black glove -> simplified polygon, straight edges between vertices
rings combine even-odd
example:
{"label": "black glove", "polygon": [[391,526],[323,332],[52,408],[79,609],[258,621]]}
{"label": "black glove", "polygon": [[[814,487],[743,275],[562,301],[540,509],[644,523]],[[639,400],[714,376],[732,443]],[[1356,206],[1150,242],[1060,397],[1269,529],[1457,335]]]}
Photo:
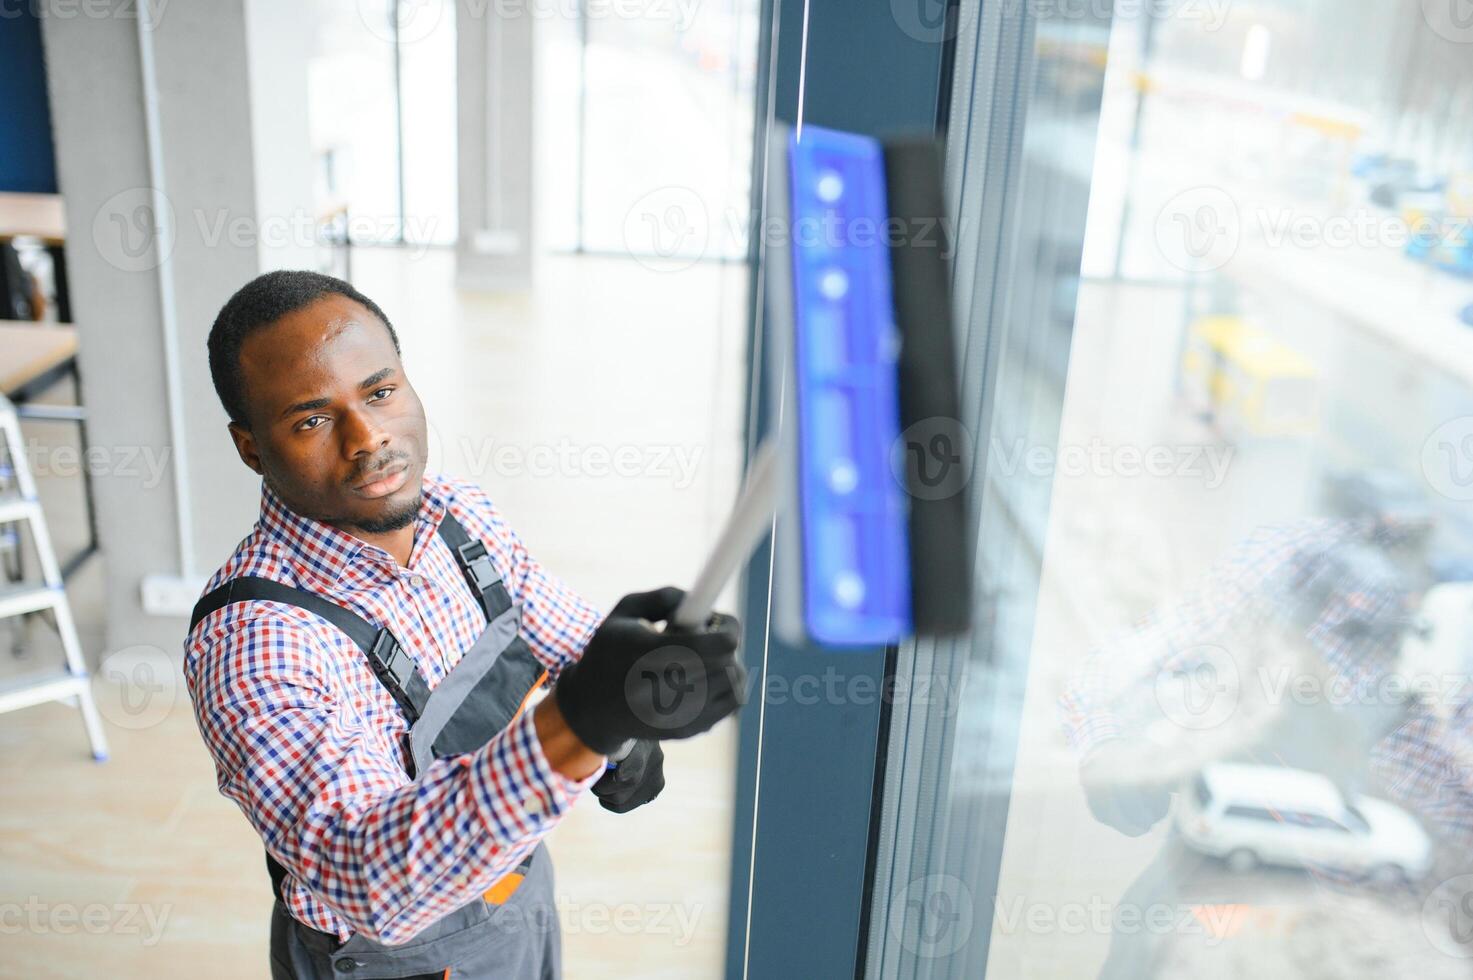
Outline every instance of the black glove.
{"label": "black glove", "polygon": [[595,632],[580,660],[563,670],[553,691],[559,708],[572,731],[592,750],[608,756],[630,739],[681,739],[705,732],[739,707],[745,694],[746,671],[735,659],[741,626],[733,616],[717,614],[701,629],[692,631],[672,627],[661,633],[653,624],[670,619],[685,594],[678,588],[625,595]]}
{"label": "black glove", "polygon": [[1081,781],[1090,811],[1098,821],[1128,836],[1139,837],[1148,832],[1168,814],[1173,794],[1171,787],[1165,784],[1124,781],[1117,775],[1122,771],[1121,758],[1138,758],[1151,751],[1134,738],[1115,738],[1098,747],[1081,769]]}
{"label": "black glove", "polygon": [[653,740],[638,740],[628,755],[607,772],[592,787],[592,792],[599,798],[601,806],[614,813],[626,813],[655,799],[664,788],[663,753],[659,743]]}

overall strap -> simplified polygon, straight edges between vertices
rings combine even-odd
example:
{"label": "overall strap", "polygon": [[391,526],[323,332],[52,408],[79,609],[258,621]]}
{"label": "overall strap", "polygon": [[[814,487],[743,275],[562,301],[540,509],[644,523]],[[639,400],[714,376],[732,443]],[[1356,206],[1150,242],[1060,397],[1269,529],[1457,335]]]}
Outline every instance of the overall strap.
{"label": "overall strap", "polygon": [[190,632],[209,614],[231,603],[249,601],[272,601],[301,608],[326,620],[345,634],[362,650],[372,670],[400,707],[411,726],[418,720],[429,697],[429,688],[414,660],[387,628],[377,628],[353,611],[313,593],[260,577],[247,576],[233,579],[202,597],[194,608],[190,623]]}
{"label": "overall strap", "polygon": [[447,510],[437,532],[450,548],[467,582],[483,609],[488,625],[513,604],[482,540],[472,537]]}
{"label": "overall strap", "polygon": [[[363,652],[375,674],[400,707],[412,729],[430,698],[428,686],[414,661],[387,628],[377,628],[356,613],[313,593],[260,577],[248,576],[231,580],[201,598],[194,608],[190,622],[190,633],[209,614],[232,603],[256,600],[276,602],[301,608],[326,620],[347,635]],[[279,901],[285,902],[283,886],[288,871],[267,852],[266,863],[274,894]]]}

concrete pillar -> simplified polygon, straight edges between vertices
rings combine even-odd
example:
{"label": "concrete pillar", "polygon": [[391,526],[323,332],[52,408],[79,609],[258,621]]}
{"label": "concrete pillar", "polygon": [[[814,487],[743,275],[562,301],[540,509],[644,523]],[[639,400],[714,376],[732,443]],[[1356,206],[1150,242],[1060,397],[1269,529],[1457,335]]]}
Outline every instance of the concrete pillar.
{"label": "concrete pillar", "polygon": [[526,5],[487,4],[477,0],[456,0],[458,109],[459,235],[456,248],[458,286],[471,289],[518,290],[530,288],[533,262],[533,175],[533,19]]}
{"label": "concrete pillar", "polygon": [[[148,643],[173,652],[183,640],[183,616],[207,576],[249,531],[257,511],[259,482],[237,459],[209,375],[205,343],[215,313],[233,291],[267,267],[310,265],[312,205],[306,109],[306,51],[311,32],[290,0],[237,0],[193,0],[189,3],[119,0],[84,16],[61,16],[49,9],[43,21],[59,178],[68,224],[67,255],[91,443],[100,452],[94,464],[102,558],[106,565],[108,650]],[[139,462],[148,458],[166,463],[159,475]],[[152,129],[146,105],[156,104]],[[140,15],[154,20],[140,30]]]}

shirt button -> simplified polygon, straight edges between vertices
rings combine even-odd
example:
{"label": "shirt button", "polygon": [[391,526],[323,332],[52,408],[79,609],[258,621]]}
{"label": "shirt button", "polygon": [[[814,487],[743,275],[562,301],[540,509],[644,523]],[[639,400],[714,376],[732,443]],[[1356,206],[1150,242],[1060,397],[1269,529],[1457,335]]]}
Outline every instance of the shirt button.
{"label": "shirt button", "polygon": [[335,969],[340,972],[345,973],[350,973],[354,971],[358,965],[356,961],[350,958],[344,958],[335,961]]}
{"label": "shirt button", "polygon": [[406,576],[405,581],[411,588],[418,588],[424,585],[424,579],[420,576],[416,574],[413,574]]}

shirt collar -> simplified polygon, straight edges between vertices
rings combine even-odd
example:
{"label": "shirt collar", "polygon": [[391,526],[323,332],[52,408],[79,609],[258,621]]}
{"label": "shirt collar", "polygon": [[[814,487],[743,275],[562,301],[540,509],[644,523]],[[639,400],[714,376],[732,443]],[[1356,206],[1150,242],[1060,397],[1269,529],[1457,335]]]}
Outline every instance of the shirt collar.
{"label": "shirt collar", "polygon": [[[336,527],[291,511],[263,479],[258,528],[279,543],[288,553],[306,588],[325,591],[337,586],[345,572],[356,565],[375,563],[392,572],[398,571],[397,561],[386,551]],[[443,482],[426,474],[422,482],[423,495],[415,520],[414,538],[409,563],[410,568],[417,566],[423,551],[447,512],[448,499]]]}

